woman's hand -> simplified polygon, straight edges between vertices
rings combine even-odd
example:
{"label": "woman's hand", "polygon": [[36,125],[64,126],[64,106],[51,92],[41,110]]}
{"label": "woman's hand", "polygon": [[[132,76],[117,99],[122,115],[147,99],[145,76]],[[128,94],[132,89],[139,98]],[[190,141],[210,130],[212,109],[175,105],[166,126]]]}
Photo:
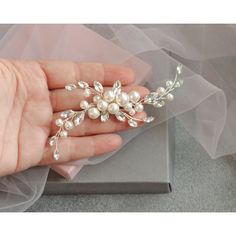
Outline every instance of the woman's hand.
{"label": "woman's hand", "polygon": [[71,109],[79,110],[79,104],[83,97],[82,91],[76,90],[69,92],[64,89],[65,84],[74,83],[79,80],[87,81],[91,86],[94,80],[101,82],[105,87],[109,87],[117,80],[121,81],[127,91],[134,89],[139,91],[143,97],[148,91],[143,87],[132,86],[134,79],[134,74],[132,70],[128,68],[116,65],[104,65],[97,63],[82,63],[55,61],[45,61],[41,62],[31,61],[16,61],[0,60],[0,176],[10,174],[24,170],[37,165],[48,165],[86,158],[113,151],[119,147],[122,142],[121,137],[113,133],[120,130],[128,129],[128,124],[112,119],[103,124],[98,120],[85,119],[83,123],[69,132],[69,137],[65,139],[60,139],[60,160],[56,162],[53,158],[52,149],[48,144],[48,138],[57,132],[57,128],[54,124],[54,120],[59,116],[60,111]]}

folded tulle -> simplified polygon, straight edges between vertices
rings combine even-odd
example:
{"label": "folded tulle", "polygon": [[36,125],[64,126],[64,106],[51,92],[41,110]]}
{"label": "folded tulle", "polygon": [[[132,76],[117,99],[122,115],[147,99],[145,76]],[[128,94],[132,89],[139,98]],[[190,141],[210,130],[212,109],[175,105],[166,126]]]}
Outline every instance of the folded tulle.
{"label": "folded tulle", "polygon": [[[137,135],[150,128],[174,116],[178,119],[193,137],[199,142],[212,158],[228,155],[234,155],[236,151],[236,125],[235,121],[236,113],[236,81],[235,77],[236,69],[236,29],[234,25],[140,25],[106,25],[88,26],[98,33],[93,32],[86,27],[79,25],[29,25],[27,26],[14,26],[4,35],[0,42],[0,56],[6,58],[31,59],[52,59],[86,61],[95,61],[103,63],[119,63],[133,68],[137,77],[136,83],[145,84],[151,89],[155,89],[168,79],[173,78],[174,69],[180,61],[184,66],[183,73],[184,86],[175,93],[175,100],[167,106],[166,110],[150,110],[157,119],[153,124],[121,133],[126,144]],[[1,178],[0,183],[0,199],[4,199],[0,205],[1,210],[24,210],[34,202],[42,193],[46,180],[48,168],[41,168],[26,171],[12,176]],[[74,162],[67,165],[78,165],[78,169],[83,165],[96,164],[112,156],[115,152],[99,157]]]}

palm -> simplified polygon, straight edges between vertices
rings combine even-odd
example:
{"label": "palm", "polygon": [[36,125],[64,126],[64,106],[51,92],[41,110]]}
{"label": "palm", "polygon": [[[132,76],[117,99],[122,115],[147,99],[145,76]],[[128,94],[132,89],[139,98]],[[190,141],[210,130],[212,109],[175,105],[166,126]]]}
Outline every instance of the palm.
{"label": "palm", "polygon": [[[38,164],[41,160],[43,151],[50,131],[50,125],[53,113],[49,97],[49,93],[46,81],[46,77],[40,67],[37,63],[16,63],[12,64],[4,61],[9,69],[3,68],[5,80],[9,81],[7,97],[3,100],[8,101],[6,105],[9,112],[7,122],[7,128],[3,133],[1,142],[3,145],[1,159],[1,167],[5,167],[0,172],[4,174],[22,170]],[[0,89],[4,90],[3,85]],[[14,70],[14,74],[10,72]]]}

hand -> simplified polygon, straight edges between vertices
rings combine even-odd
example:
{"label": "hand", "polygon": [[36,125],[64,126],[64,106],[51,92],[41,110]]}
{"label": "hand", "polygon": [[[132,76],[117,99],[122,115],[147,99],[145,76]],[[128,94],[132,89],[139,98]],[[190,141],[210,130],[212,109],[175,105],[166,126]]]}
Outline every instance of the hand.
{"label": "hand", "polygon": [[116,134],[110,134],[118,131],[128,129],[128,124],[112,119],[103,124],[98,120],[85,119],[83,123],[69,132],[69,137],[65,139],[60,139],[59,143],[60,153],[60,159],[56,162],[53,158],[52,149],[48,144],[48,138],[57,132],[57,128],[54,124],[54,120],[59,117],[60,111],[71,109],[79,110],[79,104],[83,97],[83,93],[78,90],[69,92],[64,89],[65,84],[74,83],[79,80],[87,81],[91,86],[94,80],[101,82],[104,86],[109,87],[118,79],[125,85],[124,89],[128,91],[132,89],[139,91],[143,97],[149,91],[143,87],[130,85],[134,82],[134,74],[132,70],[128,68],[116,65],[104,65],[96,63],[83,63],[48,61],[39,62],[33,61],[16,61],[0,60],[0,176],[10,174],[24,170],[37,165],[49,165],[57,163],[61,163],[102,154],[113,151],[121,145],[122,141],[120,136]]}

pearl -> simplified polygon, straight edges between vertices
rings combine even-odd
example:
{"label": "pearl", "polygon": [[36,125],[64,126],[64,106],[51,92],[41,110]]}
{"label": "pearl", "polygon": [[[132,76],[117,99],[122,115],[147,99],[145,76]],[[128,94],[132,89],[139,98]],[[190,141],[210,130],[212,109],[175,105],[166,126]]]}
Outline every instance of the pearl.
{"label": "pearl", "polygon": [[85,97],[89,97],[91,94],[91,93],[90,89],[85,89],[84,91],[84,95]]}
{"label": "pearl", "polygon": [[134,109],[131,109],[129,112],[129,114],[132,116],[136,114],[134,113],[136,113]]}
{"label": "pearl", "polygon": [[160,95],[163,95],[165,92],[165,88],[164,87],[161,87],[157,88],[156,92]]}
{"label": "pearl", "polygon": [[108,110],[110,114],[115,114],[119,112],[119,105],[115,103],[111,103],[110,105],[109,103]]}
{"label": "pearl", "polygon": [[62,126],[63,124],[63,120],[59,118],[58,120],[57,118],[55,122],[56,126]]}
{"label": "pearl", "polygon": [[106,101],[102,100],[100,100],[99,102],[98,100],[97,107],[100,111],[106,111],[108,107],[108,103]]}
{"label": "pearl", "polygon": [[95,119],[99,117],[100,116],[100,112],[97,108],[93,107],[91,109],[90,107],[88,111],[88,115],[91,119]]}
{"label": "pearl", "polygon": [[65,126],[66,130],[71,130],[74,126],[74,125],[72,121],[66,121]]}
{"label": "pearl", "polygon": [[173,94],[169,94],[171,93],[167,94],[167,96],[166,97],[168,101],[172,101],[174,98]]}
{"label": "pearl", "polygon": [[138,102],[141,96],[140,95],[137,91],[131,91],[129,94],[129,96],[130,100],[134,103]]}
{"label": "pearl", "polygon": [[82,100],[80,103],[81,110],[82,109],[87,109],[89,106],[88,102],[86,100]]}
{"label": "pearl", "polygon": [[132,103],[127,103],[124,108],[126,112],[127,110],[128,112],[133,108],[132,105],[133,107]]}
{"label": "pearl", "polygon": [[115,95],[113,91],[111,90],[107,90],[106,92],[105,90],[104,97],[105,101],[109,102],[109,103],[113,101],[115,99]]}
{"label": "pearl", "polygon": [[96,95],[93,97],[93,101],[96,105],[98,102],[99,101],[103,98],[99,95]]}
{"label": "pearl", "polygon": [[61,131],[60,133],[60,137],[63,137],[64,138],[68,136],[68,132],[66,131]]}
{"label": "pearl", "polygon": [[144,108],[142,104],[141,103],[137,103],[134,108],[136,112],[142,112]]}
{"label": "pearl", "polygon": [[122,92],[117,96],[116,101],[120,106],[125,106],[129,101],[129,97],[127,93]]}

